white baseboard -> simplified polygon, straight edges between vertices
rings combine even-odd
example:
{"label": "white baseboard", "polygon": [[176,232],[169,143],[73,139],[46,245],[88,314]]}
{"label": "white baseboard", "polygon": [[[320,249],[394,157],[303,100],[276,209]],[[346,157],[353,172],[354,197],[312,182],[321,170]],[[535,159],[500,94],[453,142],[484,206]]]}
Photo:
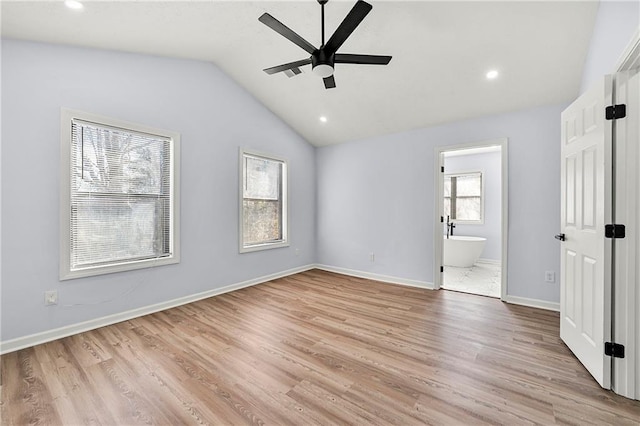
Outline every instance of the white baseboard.
{"label": "white baseboard", "polygon": [[[283,271],[215,289],[144,307],[42,332],[6,341],[0,342],[0,354],[4,354],[66,337],[142,316],[190,303],[207,298],[248,287],[313,269],[318,269],[345,275],[374,280],[382,282],[433,290],[433,283],[390,276],[320,264],[312,264]],[[506,296],[504,302],[555,311],[559,311],[559,303],[513,296]]]}
{"label": "white baseboard", "polygon": [[551,302],[537,299],[533,299],[515,296],[508,296],[504,299],[504,302],[520,305],[543,309],[553,311],[560,312],[560,304],[557,302]]}
{"label": "white baseboard", "polygon": [[214,296],[284,277],[309,270],[314,269],[315,265],[311,264],[287,270],[218,288],[156,304],[143,307],[83,322],[62,327],[6,341],[0,342],[0,354],[4,354],[29,347],[59,339],[87,331],[146,315],[197,301]]}
{"label": "white baseboard", "polygon": [[377,274],[368,272],[319,264],[314,265],[318,269],[336,273],[346,275],[394,284],[402,285],[433,290],[434,288],[433,283],[390,276]]}
{"label": "white baseboard", "polygon": [[[397,284],[420,288],[434,290],[434,285],[432,283],[389,276],[372,273],[327,265],[318,264],[314,266],[318,269],[336,273],[379,281],[387,283]],[[526,306],[559,312],[560,308],[559,303],[521,297],[515,296],[507,296],[503,301],[508,303]]]}

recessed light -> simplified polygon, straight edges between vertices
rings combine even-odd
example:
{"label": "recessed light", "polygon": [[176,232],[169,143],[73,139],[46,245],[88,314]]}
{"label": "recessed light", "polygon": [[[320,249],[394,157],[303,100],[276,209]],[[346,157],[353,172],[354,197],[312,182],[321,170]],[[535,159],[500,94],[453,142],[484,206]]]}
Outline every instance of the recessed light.
{"label": "recessed light", "polygon": [[491,71],[487,72],[486,77],[488,79],[493,79],[497,78],[499,74],[497,70],[489,70]]}
{"label": "recessed light", "polygon": [[321,122],[326,123],[327,121],[327,117],[325,116],[320,116],[319,119]]}
{"label": "recessed light", "polygon": [[80,10],[84,8],[83,4],[80,2],[76,0],[65,0],[65,4],[68,8],[76,10]]}

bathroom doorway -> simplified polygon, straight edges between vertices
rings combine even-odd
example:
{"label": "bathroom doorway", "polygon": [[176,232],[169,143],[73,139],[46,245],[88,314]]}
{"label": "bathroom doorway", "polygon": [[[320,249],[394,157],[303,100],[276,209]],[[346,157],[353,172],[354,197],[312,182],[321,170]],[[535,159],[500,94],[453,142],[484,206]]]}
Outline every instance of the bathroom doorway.
{"label": "bathroom doorway", "polygon": [[507,294],[506,272],[507,268],[507,138],[468,144],[436,148],[436,218],[434,239],[436,269],[434,287],[443,289],[505,299]]}

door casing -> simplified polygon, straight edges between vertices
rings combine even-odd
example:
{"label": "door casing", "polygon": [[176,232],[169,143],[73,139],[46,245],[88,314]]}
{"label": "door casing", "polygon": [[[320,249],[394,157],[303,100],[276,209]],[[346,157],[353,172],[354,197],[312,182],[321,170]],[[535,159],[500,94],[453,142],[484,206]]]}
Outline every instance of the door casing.
{"label": "door casing", "polygon": [[444,174],[441,170],[444,165],[444,152],[496,146],[500,146],[501,150],[501,212],[502,217],[501,234],[501,300],[505,300],[507,296],[508,249],[508,137],[465,144],[442,146],[436,147],[434,155],[435,162],[434,166],[436,187],[434,192],[435,196],[436,216],[434,222],[434,289],[440,289],[442,282],[442,274],[440,266],[443,266],[443,224],[440,219],[444,214]]}
{"label": "door casing", "polygon": [[627,117],[613,122],[614,140],[614,153],[616,165],[614,173],[615,190],[614,221],[626,225],[626,238],[615,241],[613,302],[612,339],[625,345],[625,358],[614,358],[612,370],[612,390],[616,393],[631,399],[640,400],[640,171],[637,170],[640,165],[640,148],[638,144],[640,140],[640,27],[631,39],[615,67],[614,86],[614,103],[627,105]]}
{"label": "door casing", "polygon": [[640,400],[640,229],[640,171],[637,170],[640,164],[640,148],[637,144],[640,140],[640,30],[639,28],[618,62],[614,79],[614,103],[627,105],[627,117],[613,122],[615,167],[614,174],[615,195],[614,214],[614,222],[624,224],[627,230],[625,239],[615,240],[614,267],[614,280],[612,299],[613,304],[612,333],[613,341],[625,345],[625,358],[614,358],[612,370],[612,391],[631,399]]}

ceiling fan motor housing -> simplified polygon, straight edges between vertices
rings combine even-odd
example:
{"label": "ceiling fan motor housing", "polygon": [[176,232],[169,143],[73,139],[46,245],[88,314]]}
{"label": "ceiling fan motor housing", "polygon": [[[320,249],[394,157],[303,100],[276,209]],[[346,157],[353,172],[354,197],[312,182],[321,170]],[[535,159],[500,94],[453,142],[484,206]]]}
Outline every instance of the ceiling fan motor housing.
{"label": "ceiling fan motor housing", "polygon": [[311,57],[312,71],[316,74],[323,78],[331,76],[333,74],[335,59],[335,55],[334,53],[327,55],[323,48],[321,48],[313,53]]}

